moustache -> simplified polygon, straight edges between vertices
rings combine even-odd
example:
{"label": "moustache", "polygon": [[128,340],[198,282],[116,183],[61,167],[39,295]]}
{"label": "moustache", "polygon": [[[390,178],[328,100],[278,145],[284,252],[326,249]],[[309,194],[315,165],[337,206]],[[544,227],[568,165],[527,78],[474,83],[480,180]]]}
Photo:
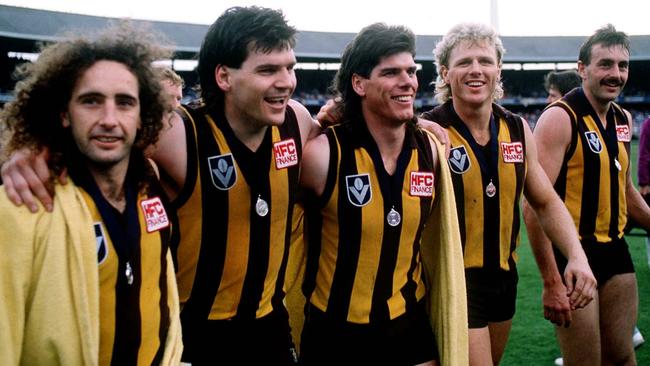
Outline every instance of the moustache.
{"label": "moustache", "polygon": [[625,82],[618,78],[609,78],[601,81],[600,85],[606,85],[611,86],[622,87],[625,83]]}

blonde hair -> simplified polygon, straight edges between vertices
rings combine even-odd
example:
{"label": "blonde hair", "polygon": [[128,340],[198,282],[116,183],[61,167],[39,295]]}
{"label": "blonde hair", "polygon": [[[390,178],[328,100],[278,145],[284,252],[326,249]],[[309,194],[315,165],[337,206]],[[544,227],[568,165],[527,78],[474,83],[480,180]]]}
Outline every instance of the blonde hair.
{"label": "blonde hair", "polygon": [[179,75],[174,71],[170,68],[166,67],[160,67],[159,70],[161,80],[165,80],[169,81],[172,85],[177,86],[184,87],[184,81],[180,75]]}
{"label": "blonde hair", "polygon": [[[435,99],[441,103],[444,103],[452,98],[452,88],[441,77],[441,66],[449,67],[449,58],[453,49],[459,45],[462,41],[468,41],[474,44],[485,42],[494,47],[497,55],[497,63],[501,68],[503,55],[505,54],[505,49],[502,42],[497,33],[493,28],[487,25],[478,23],[460,23],[452,28],[437,44],[433,52],[435,61],[436,69],[438,75],[435,82]],[[493,100],[499,100],[504,94],[502,82],[499,79],[493,94]]]}

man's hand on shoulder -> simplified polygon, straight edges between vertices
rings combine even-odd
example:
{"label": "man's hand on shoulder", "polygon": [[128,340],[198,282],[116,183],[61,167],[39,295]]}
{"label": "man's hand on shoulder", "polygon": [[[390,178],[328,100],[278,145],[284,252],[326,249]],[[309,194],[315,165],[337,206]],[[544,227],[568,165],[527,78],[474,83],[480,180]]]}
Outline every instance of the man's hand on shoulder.
{"label": "man's hand on shoulder", "polygon": [[[49,157],[49,150],[35,151],[25,148],[12,153],[10,157],[2,166],[0,171],[7,196],[17,206],[24,204],[33,212],[38,212],[37,200],[41,202],[47,211],[52,211],[53,205],[54,186],[51,177],[50,171],[47,164]],[[63,185],[67,181],[65,172],[58,179]]]}
{"label": "man's hand on shoulder", "polygon": [[339,104],[340,98],[330,99],[320,108],[316,118],[323,127],[326,127],[340,123],[342,118],[342,113],[341,108]]}
{"label": "man's hand on shoulder", "polygon": [[450,142],[447,130],[441,126],[437,123],[429,120],[418,118],[417,126],[430,132],[436,136],[436,137],[445,148],[445,158],[449,158],[450,146]]}

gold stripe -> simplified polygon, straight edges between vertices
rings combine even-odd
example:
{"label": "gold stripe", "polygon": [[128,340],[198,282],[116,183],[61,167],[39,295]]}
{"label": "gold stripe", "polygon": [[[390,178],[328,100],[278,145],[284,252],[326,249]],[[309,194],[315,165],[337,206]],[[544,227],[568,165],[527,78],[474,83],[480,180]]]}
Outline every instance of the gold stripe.
{"label": "gold stripe", "polygon": [[115,314],[116,304],[116,296],[115,289],[118,273],[119,260],[107,230],[102,221],[101,216],[92,198],[87,192],[80,190],[95,223],[100,222],[106,243],[107,257],[98,267],[100,293],[100,336],[99,365],[110,366],[112,359],[112,353],[114,344],[116,320]]}
{"label": "gold stripe", "polygon": [[462,174],[465,224],[461,229],[465,231],[465,243],[464,258],[465,268],[482,267],[484,258],[483,255],[483,221],[477,222],[477,220],[483,220],[484,216],[484,197],[485,193],[483,187],[480,165],[474,154],[468,141],[464,139],[460,133],[454,128],[450,128],[449,131],[453,147],[464,146],[470,163],[470,168]]}
{"label": "gold stripe", "polygon": [[[315,287],[310,302],[315,306],[322,311],[326,310],[331,291],[338,253],[338,245],[339,241],[338,232],[327,231],[329,227],[338,223],[338,208],[339,186],[337,181],[334,186],[331,196],[325,206],[329,210],[321,210],[322,219],[321,240],[321,245],[318,268],[315,281]],[[330,163],[330,169],[336,169],[340,168],[341,151],[338,139],[335,147],[330,145],[330,149],[336,147],[338,160],[334,164]],[[341,173],[337,171],[334,178],[338,180],[338,174]],[[332,128],[332,132],[336,135],[336,130]]]}
{"label": "gold stripe", "polygon": [[625,227],[627,223],[627,214],[626,188],[628,176],[629,162],[629,158],[624,142],[618,142],[619,153],[618,158],[622,168],[618,175],[619,191],[618,199],[619,199],[618,228],[618,239],[623,236]]}
{"label": "gold stripe", "polygon": [[581,207],[583,186],[584,166],[584,148],[582,140],[579,135],[576,141],[576,146],[574,154],[567,163],[567,173],[565,187],[566,185],[564,202],[573,219],[575,228],[579,228],[579,226],[581,215]]}
{"label": "gold stripe", "polygon": [[[287,202],[289,201],[288,186],[288,168],[277,169],[273,155],[272,156],[269,172],[271,199],[271,226],[268,269],[265,277],[264,288],[259,304],[256,315],[258,318],[268,314],[272,311],[272,305],[271,300],[274,293],[277,280],[284,253],[286,232],[287,228],[288,208]],[[272,137],[273,143],[279,142],[281,138],[278,127],[272,127]]]}
{"label": "gold stripe", "polygon": [[[511,270],[508,261],[510,257],[511,242],[514,218],[514,210],[516,196],[516,172],[514,163],[505,163],[503,160],[503,152],[500,145],[498,148],[499,170],[498,168],[499,179],[499,189],[500,229],[500,268],[504,270]],[[513,142],[505,120],[500,119],[499,123],[498,142]]]}
{"label": "gold stripe", "polygon": [[600,185],[598,195],[595,235],[597,241],[602,242],[606,242],[610,240],[609,235],[609,230],[611,206],[611,195],[609,189],[611,187],[610,174],[610,157],[608,153],[605,139],[597,125],[599,122],[595,121],[590,115],[585,115],[583,120],[589,130],[596,133],[600,140],[602,147],[602,151],[598,155],[600,167],[599,172],[599,177]]}
{"label": "gold stripe", "polygon": [[[406,311],[406,302],[400,291],[406,285],[408,278],[408,272],[411,266],[414,253],[413,248],[413,243],[418,231],[421,218],[421,212],[420,197],[410,195],[410,173],[419,171],[418,157],[420,157],[416,149],[412,154],[404,176],[404,181],[402,184],[402,229],[400,235],[400,245],[398,249],[396,266],[393,275],[393,279],[392,283],[393,293],[389,299],[388,303],[390,318],[393,319],[405,313]],[[413,278],[418,285],[422,282],[419,262],[413,274]]]}
{"label": "gold stripe", "polygon": [[365,149],[358,149],[354,151],[359,174],[368,173],[372,194],[371,202],[362,207],[361,238],[359,253],[359,258],[350,301],[350,309],[348,315],[348,321],[356,323],[368,323],[372,300],[372,296],[380,258],[384,224],[387,220],[384,216],[384,202],[381,195],[379,181],[371,158]]}
{"label": "gold stripe", "polygon": [[[179,267],[176,275],[181,309],[185,302],[189,299],[196,274],[198,259],[198,254],[201,250],[202,216],[202,198],[201,173],[199,157],[196,155],[197,163],[196,172],[197,176],[192,193],[187,202],[180,208],[177,211],[178,220],[184,224],[179,226],[180,236],[184,240],[178,245],[177,254]],[[189,113],[184,113],[192,122],[192,131],[186,131],[186,133],[193,133],[196,142],[198,139],[196,128],[196,122]],[[198,155],[197,151],[187,152],[193,154]]]}
{"label": "gold stripe", "polygon": [[[138,311],[140,315],[140,324],[136,326],[140,328],[141,340],[138,349],[138,364],[150,364],[154,358],[160,346],[159,332],[161,325],[161,317],[160,300],[162,295],[160,289],[161,265],[162,249],[160,232],[147,233],[143,213],[140,207],[140,202],[147,197],[139,196],[137,209],[141,235],[140,240],[140,263],[130,263],[134,266],[140,266],[140,281],[139,308],[130,311]],[[95,222],[101,222],[102,228],[108,251],[106,260],[98,266],[100,285],[100,342],[99,365],[111,365],[114,344],[116,321],[115,313],[116,305],[116,284],[121,274],[118,270],[119,260],[107,229],[101,221],[101,216],[91,196],[83,190],[81,192]]]}
{"label": "gold stripe", "polygon": [[[162,252],[161,238],[159,230],[148,234],[145,227],[141,224],[140,255],[140,265],[141,281],[140,294],[141,344],[138,355],[138,365],[151,364],[160,346],[160,332],[161,320],[160,305],[161,301],[160,278],[167,274],[161,274],[161,261],[163,257]],[[140,223],[144,223],[145,219],[139,201],[138,204],[138,216]]]}

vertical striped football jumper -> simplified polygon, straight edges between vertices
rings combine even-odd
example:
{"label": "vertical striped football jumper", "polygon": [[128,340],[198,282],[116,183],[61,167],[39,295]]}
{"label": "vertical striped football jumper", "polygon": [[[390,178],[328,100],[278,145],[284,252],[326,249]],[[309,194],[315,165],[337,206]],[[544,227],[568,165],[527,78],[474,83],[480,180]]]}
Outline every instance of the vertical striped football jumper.
{"label": "vertical striped football jumper", "polygon": [[627,172],[629,165],[629,157],[624,143],[630,141],[631,132],[624,111],[613,102],[607,114],[607,127],[605,128],[580,87],[567,94],[559,101],[546,108],[560,107],[566,111],[571,121],[571,141],[555,184],[555,188],[558,194],[565,203],[575,223],[580,239],[602,243],[607,243],[622,237],[627,220],[627,211],[625,190],[627,182]]}
{"label": "vertical striped football jumper", "polygon": [[177,209],[180,237],[176,239],[175,255],[184,334],[195,332],[194,326],[208,320],[241,319],[257,319],[283,307],[283,284],[291,235],[293,210],[297,193],[302,142],[296,117],[291,107],[287,108],[284,124],[277,126],[270,126],[256,152],[251,151],[234,134],[223,113],[209,113],[203,106],[195,109],[183,109],[188,155],[188,166],[185,184],[174,204]]}
{"label": "vertical striped football jumper", "polygon": [[515,251],[519,243],[520,215],[520,201],[523,190],[526,173],[526,147],[523,120],[519,117],[495,104],[492,105],[493,112],[490,124],[490,140],[486,146],[479,145],[474,139],[469,130],[457,114],[450,101],[422,115],[423,118],[437,122],[447,129],[451,143],[450,155],[448,161],[451,170],[464,255],[465,268],[481,268],[487,270],[497,270],[510,271],[515,269],[516,255]]}
{"label": "vertical striped football jumper", "polygon": [[125,185],[126,207],[123,214],[116,210],[104,197],[91,177],[77,174],[75,182],[83,188],[82,194],[93,219],[97,247],[100,295],[100,342],[99,365],[142,365],[161,364],[172,317],[178,309],[175,279],[173,275],[173,264],[169,247],[172,219],[164,208],[162,191],[156,183],[149,186],[147,194],[138,191],[137,184],[127,177]]}
{"label": "vertical striped football jumper", "polygon": [[311,304],[335,320],[363,324],[382,322],[393,319],[413,309],[426,293],[419,248],[421,233],[435,198],[435,167],[432,161],[431,146],[427,136],[408,123],[403,147],[398,158],[395,171],[391,176],[386,172],[378,147],[365,126],[347,123],[326,129],[326,134],[330,145],[329,168],[325,189],[320,198],[313,198],[309,204],[317,207],[307,211],[306,223],[308,243],[308,259],[303,290]]}

